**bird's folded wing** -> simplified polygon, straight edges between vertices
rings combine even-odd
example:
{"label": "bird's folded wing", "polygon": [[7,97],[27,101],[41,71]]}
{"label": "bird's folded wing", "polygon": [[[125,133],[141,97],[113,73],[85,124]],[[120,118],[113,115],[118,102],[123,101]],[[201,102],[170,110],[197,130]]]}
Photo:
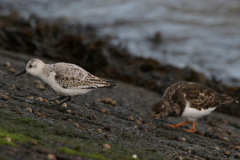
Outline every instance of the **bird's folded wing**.
{"label": "bird's folded wing", "polygon": [[187,96],[184,96],[186,100],[190,102],[190,107],[200,110],[202,109],[206,109],[216,107],[220,105],[221,105],[221,100],[217,97],[216,92],[213,91],[207,88],[203,88],[205,89],[197,90],[199,89],[194,90],[194,89],[186,91],[185,94]]}

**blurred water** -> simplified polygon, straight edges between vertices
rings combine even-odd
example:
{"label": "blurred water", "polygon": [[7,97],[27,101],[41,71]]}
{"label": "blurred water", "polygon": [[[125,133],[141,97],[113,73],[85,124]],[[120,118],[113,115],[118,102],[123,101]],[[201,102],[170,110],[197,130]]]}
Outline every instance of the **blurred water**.
{"label": "blurred water", "polygon": [[[58,18],[63,17],[70,21],[75,23],[80,22],[84,24],[93,24],[99,27],[100,31],[100,35],[110,34],[115,36],[113,43],[121,43],[127,46],[132,53],[139,56],[155,58],[162,63],[171,64],[175,66],[182,67],[188,66],[196,70],[205,73],[209,78],[213,75],[222,80],[226,83],[240,86],[240,1],[238,0],[151,0],[64,0],[0,0],[0,4],[5,7],[0,11],[5,13],[10,9],[18,10],[24,16],[28,16],[32,13],[44,18]],[[163,34],[163,42],[159,45],[154,44],[149,40],[158,30]]]}

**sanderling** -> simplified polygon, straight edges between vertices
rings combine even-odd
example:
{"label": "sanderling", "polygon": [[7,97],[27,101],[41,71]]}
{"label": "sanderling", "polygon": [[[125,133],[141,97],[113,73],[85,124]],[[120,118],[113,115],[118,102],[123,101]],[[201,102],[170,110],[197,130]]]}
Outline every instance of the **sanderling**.
{"label": "sanderling", "polygon": [[196,133],[195,124],[196,119],[208,114],[209,114],[219,106],[222,104],[228,103],[234,101],[238,104],[238,101],[233,99],[229,96],[218,93],[200,84],[191,82],[180,82],[174,84],[167,88],[164,94],[162,99],[156,102],[152,107],[152,117],[151,122],[155,119],[170,117],[183,117],[188,119],[187,121],[176,125],[166,125],[173,128],[177,128],[185,124],[191,123],[193,121],[192,129],[190,130],[185,129],[186,131]]}
{"label": "sanderling", "polygon": [[61,103],[60,104],[60,105],[70,100],[71,100],[71,96],[83,95],[93,90],[100,88],[110,88],[116,86],[116,82],[113,82],[94,76],[82,68],[76,65],[68,63],[64,63],[46,64],[42,61],[38,59],[33,59],[28,62],[28,63],[25,70],[16,75],[17,76],[27,73],[40,78],[45,82],[49,84],[55,91],[61,93],[59,94],[65,95],[55,99],[57,100],[61,100],[67,97],[67,99]]}

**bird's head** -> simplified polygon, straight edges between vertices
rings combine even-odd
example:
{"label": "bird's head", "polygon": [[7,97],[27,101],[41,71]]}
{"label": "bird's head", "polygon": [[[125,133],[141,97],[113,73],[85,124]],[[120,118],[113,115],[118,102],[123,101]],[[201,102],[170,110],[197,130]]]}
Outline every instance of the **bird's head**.
{"label": "bird's head", "polygon": [[169,113],[170,105],[168,101],[164,99],[157,101],[152,107],[152,117],[150,122],[148,123],[150,123],[156,119],[162,118],[166,118],[167,117]]}
{"label": "bird's head", "polygon": [[17,76],[19,76],[25,73],[28,73],[34,76],[37,76],[40,71],[41,73],[42,68],[43,69],[45,65],[44,61],[43,63],[40,59],[33,59],[29,61],[27,65],[25,70],[16,75]]}

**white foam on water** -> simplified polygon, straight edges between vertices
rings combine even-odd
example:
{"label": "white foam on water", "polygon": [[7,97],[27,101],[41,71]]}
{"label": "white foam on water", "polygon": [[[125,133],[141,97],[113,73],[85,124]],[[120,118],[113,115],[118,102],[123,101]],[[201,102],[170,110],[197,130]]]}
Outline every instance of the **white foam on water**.
{"label": "white foam on water", "polygon": [[[121,43],[127,46],[132,53],[139,56],[155,58],[162,63],[175,65],[182,68],[188,66],[196,70],[205,73],[210,79],[213,74],[225,83],[240,86],[240,11],[240,1],[236,0],[230,0],[226,1],[222,0],[152,0],[98,0],[100,1],[92,0],[55,0],[51,1],[47,0],[0,0],[0,3],[3,7],[0,13],[8,13],[9,9],[14,9],[20,12],[23,16],[27,17],[32,13],[44,18],[59,18],[64,17],[70,22],[86,24],[93,24],[99,27],[100,35],[111,34],[116,36],[112,43]],[[147,39],[152,36],[159,30],[163,35],[164,39],[162,44],[158,46],[154,45]]]}

